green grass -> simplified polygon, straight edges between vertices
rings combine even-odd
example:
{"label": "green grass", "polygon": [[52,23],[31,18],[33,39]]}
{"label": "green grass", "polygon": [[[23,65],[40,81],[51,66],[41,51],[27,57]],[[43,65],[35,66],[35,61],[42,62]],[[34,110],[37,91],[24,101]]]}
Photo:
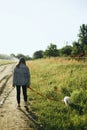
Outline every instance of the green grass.
{"label": "green grass", "polygon": [[13,63],[13,61],[11,60],[0,59],[0,66]]}
{"label": "green grass", "polygon": [[[49,59],[45,59],[37,60],[30,62],[26,63],[29,65],[31,74],[31,87],[37,91],[38,92],[42,94],[42,96],[41,96],[34,92],[29,89],[28,94],[29,101],[31,105],[31,110],[35,113],[38,118],[37,122],[41,125],[43,126],[44,130],[82,130],[82,129],[86,130],[87,128],[87,121],[86,123],[87,115],[87,64],[82,62],[72,61],[74,60],[69,60],[55,59],[51,58]],[[61,101],[64,97],[65,95],[70,96],[71,96],[71,102],[76,104],[81,107],[83,107],[82,111],[81,113],[79,108],[75,109],[68,107],[65,106]],[[55,100],[50,100],[53,99]],[[44,98],[43,96],[44,94]]]}

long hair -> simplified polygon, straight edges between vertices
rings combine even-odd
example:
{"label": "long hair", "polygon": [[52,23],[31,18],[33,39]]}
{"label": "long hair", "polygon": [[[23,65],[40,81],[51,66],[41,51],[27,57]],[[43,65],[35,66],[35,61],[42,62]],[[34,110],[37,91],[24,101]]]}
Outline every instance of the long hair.
{"label": "long hair", "polygon": [[21,63],[26,65],[25,59],[22,57],[21,57],[18,64],[17,63],[16,67],[20,67],[20,65]]}

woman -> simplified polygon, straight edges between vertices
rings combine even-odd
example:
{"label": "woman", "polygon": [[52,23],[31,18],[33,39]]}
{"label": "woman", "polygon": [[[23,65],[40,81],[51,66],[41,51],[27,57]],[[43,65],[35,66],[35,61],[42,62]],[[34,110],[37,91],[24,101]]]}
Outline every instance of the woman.
{"label": "woman", "polygon": [[13,76],[13,86],[16,86],[17,94],[17,99],[18,107],[20,107],[20,92],[22,86],[23,95],[25,104],[25,107],[27,107],[27,87],[31,86],[30,85],[30,73],[29,69],[26,65],[25,59],[23,58],[22,57],[19,61],[19,62],[14,69]]}

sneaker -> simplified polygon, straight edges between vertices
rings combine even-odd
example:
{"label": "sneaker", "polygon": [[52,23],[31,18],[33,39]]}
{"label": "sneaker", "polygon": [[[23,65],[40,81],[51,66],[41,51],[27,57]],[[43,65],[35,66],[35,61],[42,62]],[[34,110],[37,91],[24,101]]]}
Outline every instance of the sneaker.
{"label": "sneaker", "polygon": [[17,107],[19,109],[21,107],[19,103]]}
{"label": "sneaker", "polygon": [[24,102],[24,107],[28,107],[28,106],[27,102]]}
{"label": "sneaker", "polygon": [[29,112],[29,110],[28,106],[24,106],[27,112]]}
{"label": "sneaker", "polygon": [[25,102],[24,106],[28,112],[28,110],[29,110],[27,102]]}

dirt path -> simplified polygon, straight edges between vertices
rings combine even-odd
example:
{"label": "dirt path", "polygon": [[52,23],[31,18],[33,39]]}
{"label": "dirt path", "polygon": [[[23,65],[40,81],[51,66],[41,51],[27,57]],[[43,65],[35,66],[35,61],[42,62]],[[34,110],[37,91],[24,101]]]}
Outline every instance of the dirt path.
{"label": "dirt path", "polygon": [[[14,65],[7,65],[0,67],[0,130],[38,130],[37,125],[33,117],[34,116],[32,112],[29,111],[24,108],[23,100],[23,96],[22,98],[21,105],[21,109],[17,109],[16,96],[16,89],[12,87],[12,71],[14,67]],[[22,97],[22,94],[21,95]]]}

